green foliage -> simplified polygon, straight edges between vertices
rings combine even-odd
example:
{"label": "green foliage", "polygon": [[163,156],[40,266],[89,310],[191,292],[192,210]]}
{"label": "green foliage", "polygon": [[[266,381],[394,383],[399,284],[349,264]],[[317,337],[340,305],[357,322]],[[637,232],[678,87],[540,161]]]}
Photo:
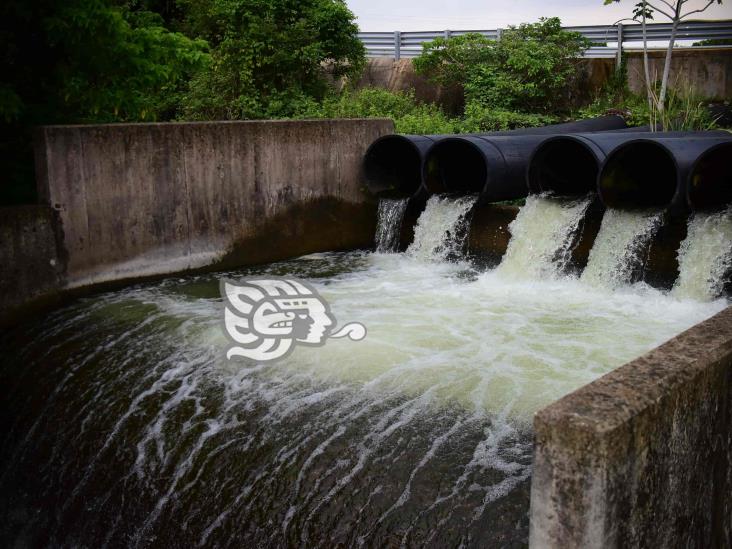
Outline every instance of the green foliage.
{"label": "green foliage", "polygon": [[464,121],[462,125],[462,131],[468,133],[475,133],[491,131],[502,131],[527,127],[536,127],[560,122],[560,118],[554,115],[534,113],[528,113],[506,110],[501,110],[483,106],[473,101],[466,106]]}
{"label": "green foliage", "polygon": [[329,84],[326,66],[334,78],[358,76],[365,61],[364,47],[356,36],[357,29],[353,15],[342,0],[181,0],[187,14],[183,24],[189,33],[205,38],[212,46],[212,60],[207,69],[199,73],[191,82],[190,91],[183,99],[183,116],[189,119],[239,119],[290,116],[294,114],[312,99],[320,99],[328,93]]}
{"label": "green foliage", "polygon": [[692,43],[692,47],[709,46],[715,46],[732,45],[732,39],[728,38],[724,38],[720,39],[708,39]]}
{"label": "green foliage", "polygon": [[144,10],[116,4],[111,0],[6,0],[0,6],[0,17],[4,23],[0,36],[0,48],[3,64],[3,82],[0,86],[0,161],[4,167],[3,187],[0,196],[0,204],[34,201],[32,127],[40,124],[155,120],[172,116],[191,75],[206,64],[206,43],[165,29],[161,16]]}
{"label": "green foliage", "polygon": [[659,112],[654,103],[649,106],[647,96],[633,93],[627,90],[621,95],[604,93],[597,98],[592,104],[579,110],[576,114],[576,118],[590,118],[603,115],[609,112],[620,112],[625,116],[629,126],[648,126],[669,131],[697,131],[714,129],[717,125],[706,104],[692,89],[671,88],[668,95],[664,112]]}
{"label": "green foliage", "polygon": [[432,41],[423,44],[421,55],[413,59],[413,65],[416,73],[425,76],[436,84],[447,85],[460,85],[464,87],[469,81],[472,73],[476,67],[493,63],[495,58],[494,50],[498,43],[478,33],[469,33],[448,38],[440,37]]}
{"label": "green foliage", "polygon": [[206,62],[205,43],[165,29],[159,16],[149,12],[134,12],[114,6],[103,0],[70,0],[63,2],[34,2],[27,4],[19,0],[3,5],[4,19],[16,23],[1,35],[6,67],[5,84],[0,95],[0,113],[6,121],[59,122],[153,120],[163,111],[170,109],[177,88]]}
{"label": "green foliage", "polygon": [[413,92],[393,92],[378,88],[366,88],[354,92],[347,89],[339,94],[331,94],[320,102],[312,101],[308,104],[300,104],[300,110],[296,114],[296,118],[393,118],[397,133],[422,134],[454,133],[461,130],[461,120],[448,118],[442,110],[435,105],[416,102]]}
{"label": "green foliage", "polygon": [[538,23],[521,25],[504,30],[500,40],[494,41],[476,34],[472,34],[445,39],[441,38],[424,45],[422,54],[415,60],[415,70],[438,84],[460,84],[465,89],[466,102],[496,109],[541,112],[553,112],[568,102],[572,85],[579,72],[578,55],[591,44],[578,33],[564,31],[558,18],[542,18]]}
{"label": "green foliage", "polygon": [[347,89],[339,94],[331,94],[322,101],[312,101],[300,104],[300,109],[296,114],[296,118],[390,118],[394,120],[397,133],[410,134],[433,134],[474,133],[540,126],[559,122],[556,116],[493,109],[475,104],[468,105],[463,118],[450,118],[436,105],[429,103],[421,103],[416,100],[413,92],[392,92],[378,88],[366,88],[354,92]]}

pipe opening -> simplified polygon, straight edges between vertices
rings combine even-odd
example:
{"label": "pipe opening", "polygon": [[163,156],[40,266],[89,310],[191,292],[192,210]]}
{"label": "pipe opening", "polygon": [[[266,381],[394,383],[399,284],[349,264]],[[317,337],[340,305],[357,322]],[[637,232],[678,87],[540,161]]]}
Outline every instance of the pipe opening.
{"label": "pipe opening", "polygon": [[449,193],[472,194],[480,193],[484,188],[487,176],[487,168],[485,159],[481,151],[471,142],[459,139],[447,139],[434,146],[428,155],[425,167],[425,184],[430,193]]}
{"label": "pipe opening", "polygon": [[421,155],[418,147],[407,138],[397,135],[389,135],[381,138],[374,142],[368,149],[364,158],[364,173],[367,185],[372,194],[382,197],[409,197],[415,194],[421,186]]}
{"label": "pipe opening", "polygon": [[688,199],[690,207],[696,211],[714,211],[724,209],[732,204],[732,146],[732,142],[720,144],[705,152],[695,163],[689,176],[688,191]]}
{"label": "pipe opening", "polygon": [[648,141],[631,141],[616,148],[608,157],[599,178],[598,191],[601,199],[606,207],[621,209],[643,209],[668,207],[677,191],[677,166],[672,154],[659,143]]}
{"label": "pipe opening", "polygon": [[535,193],[549,192],[559,196],[583,195],[594,191],[599,170],[598,161],[587,145],[573,138],[560,137],[548,141],[541,145],[535,153],[530,164],[528,175],[528,183],[530,192]]}

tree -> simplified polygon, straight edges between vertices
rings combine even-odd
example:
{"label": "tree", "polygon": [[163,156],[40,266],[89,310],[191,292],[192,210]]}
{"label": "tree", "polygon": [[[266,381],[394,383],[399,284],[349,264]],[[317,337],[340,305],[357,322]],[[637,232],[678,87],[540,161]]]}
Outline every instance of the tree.
{"label": "tree", "polygon": [[499,40],[491,40],[478,34],[437,39],[423,46],[422,54],[414,61],[415,71],[438,83],[445,84],[458,84],[464,87],[467,103],[501,109],[515,109],[527,111],[551,111],[569,99],[572,83],[579,71],[578,57],[591,43],[578,33],[564,31],[558,18],[542,18],[538,23],[524,24],[504,30]]}
{"label": "tree", "polygon": [[0,85],[0,158],[5,168],[0,203],[33,201],[33,162],[30,132],[33,126],[43,124],[156,120],[174,115],[176,95],[182,91],[191,75],[206,64],[206,42],[168,31],[158,15],[142,10],[131,10],[107,0],[33,0],[7,0],[0,7],[0,16],[5,23],[0,33],[3,68],[3,79]]}
{"label": "tree", "polygon": [[[690,0],[652,0],[643,0],[635,5],[633,20],[642,20],[644,37],[644,57],[646,85],[650,96],[652,91],[647,66],[647,44],[645,30],[646,19],[653,19],[653,15],[656,11],[671,20],[672,26],[671,34],[666,53],[660,91],[657,98],[652,99],[659,113],[663,114],[667,93],[672,55],[679,24],[692,15],[704,12],[711,6],[716,3],[721,5],[723,0],[704,0],[704,4],[701,8],[688,11],[683,14],[683,7]],[[604,0],[605,6],[621,0]]]}
{"label": "tree", "polygon": [[358,76],[365,62],[365,49],[356,35],[358,30],[352,14],[343,0],[181,0],[187,14],[183,24],[188,33],[203,37],[212,45],[212,63],[194,79],[184,101],[184,117],[195,119],[243,119],[292,115],[301,103],[320,99],[327,93],[329,77]]}

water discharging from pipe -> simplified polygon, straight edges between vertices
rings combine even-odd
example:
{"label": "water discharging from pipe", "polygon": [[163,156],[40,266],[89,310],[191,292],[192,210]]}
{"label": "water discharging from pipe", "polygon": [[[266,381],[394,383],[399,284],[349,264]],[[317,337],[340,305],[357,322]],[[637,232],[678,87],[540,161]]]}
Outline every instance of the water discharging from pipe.
{"label": "water discharging from pipe", "polygon": [[710,300],[720,296],[732,270],[732,208],[725,211],[711,214],[699,212],[694,214],[689,223],[687,237],[682,243],[678,256],[680,273],[672,292],[676,297],[703,300]]}
{"label": "water discharging from pipe", "polygon": [[463,196],[457,198],[439,195],[433,195],[428,201],[424,210],[419,218],[415,229],[414,240],[406,252],[411,256],[422,260],[443,261],[459,258],[462,252],[468,233],[469,214],[477,200],[477,196]]}
{"label": "water discharging from pipe", "polygon": [[404,198],[400,199],[388,199],[384,198],[379,200],[377,222],[377,226],[375,236],[375,246],[377,252],[386,253],[398,251],[403,218],[408,204],[408,199]]}
{"label": "water discharging from pipe", "polygon": [[498,269],[499,274],[520,278],[533,278],[556,277],[564,273],[571,259],[572,248],[582,221],[593,198],[592,196],[574,200],[558,198],[542,195],[530,195],[514,220],[509,226],[511,237],[508,248]]}
{"label": "water discharging from pipe", "polygon": [[634,281],[643,268],[652,237],[661,225],[663,220],[663,213],[658,211],[628,211],[616,209],[607,209],[604,214],[599,232],[590,253],[587,265],[581,277],[582,281],[592,285],[616,288]]}
{"label": "water discharging from pipe", "polygon": [[[479,271],[465,262],[444,261],[458,252],[473,199],[433,198],[423,213],[410,254],[326,253],[224,274],[227,278],[291,276],[309,280],[329,302],[337,319],[366,324],[369,333],[363,341],[331,340],[321,348],[300,347],[280,363],[258,365],[224,358],[228,342],[223,330],[218,274],[175,277],[83,299],[0,336],[0,385],[10,388],[0,403],[0,529],[9,545],[62,546],[260,546],[521,546],[527,543],[532,444],[531,419],[537,409],[639,355],[725,307],[727,301],[680,300],[651,288],[615,292],[567,277],[512,278],[497,271]],[[571,229],[583,203],[572,206],[536,205]],[[563,250],[564,242],[557,236],[543,250]]]}

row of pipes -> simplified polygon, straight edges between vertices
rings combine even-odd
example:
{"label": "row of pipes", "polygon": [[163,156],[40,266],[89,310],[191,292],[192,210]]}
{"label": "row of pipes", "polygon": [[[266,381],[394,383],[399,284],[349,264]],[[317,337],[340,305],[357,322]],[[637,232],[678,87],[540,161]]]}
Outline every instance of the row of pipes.
{"label": "row of pipes", "polygon": [[648,128],[628,128],[622,116],[613,115],[598,118],[549,126],[483,134],[448,135],[387,135],[376,140],[367,150],[364,161],[364,173],[370,192],[381,197],[411,197],[421,201],[434,193],[479,194],[479,204],[520,199],[531,193],[550,193],[556,196],[576,196],[595,191],[605,207],[624,209],[664,209],[672,215],[684,215],[691,211],[712,211],[728,207],[732,202],[732,134],[725,131],[681,132],[650,132]]}

